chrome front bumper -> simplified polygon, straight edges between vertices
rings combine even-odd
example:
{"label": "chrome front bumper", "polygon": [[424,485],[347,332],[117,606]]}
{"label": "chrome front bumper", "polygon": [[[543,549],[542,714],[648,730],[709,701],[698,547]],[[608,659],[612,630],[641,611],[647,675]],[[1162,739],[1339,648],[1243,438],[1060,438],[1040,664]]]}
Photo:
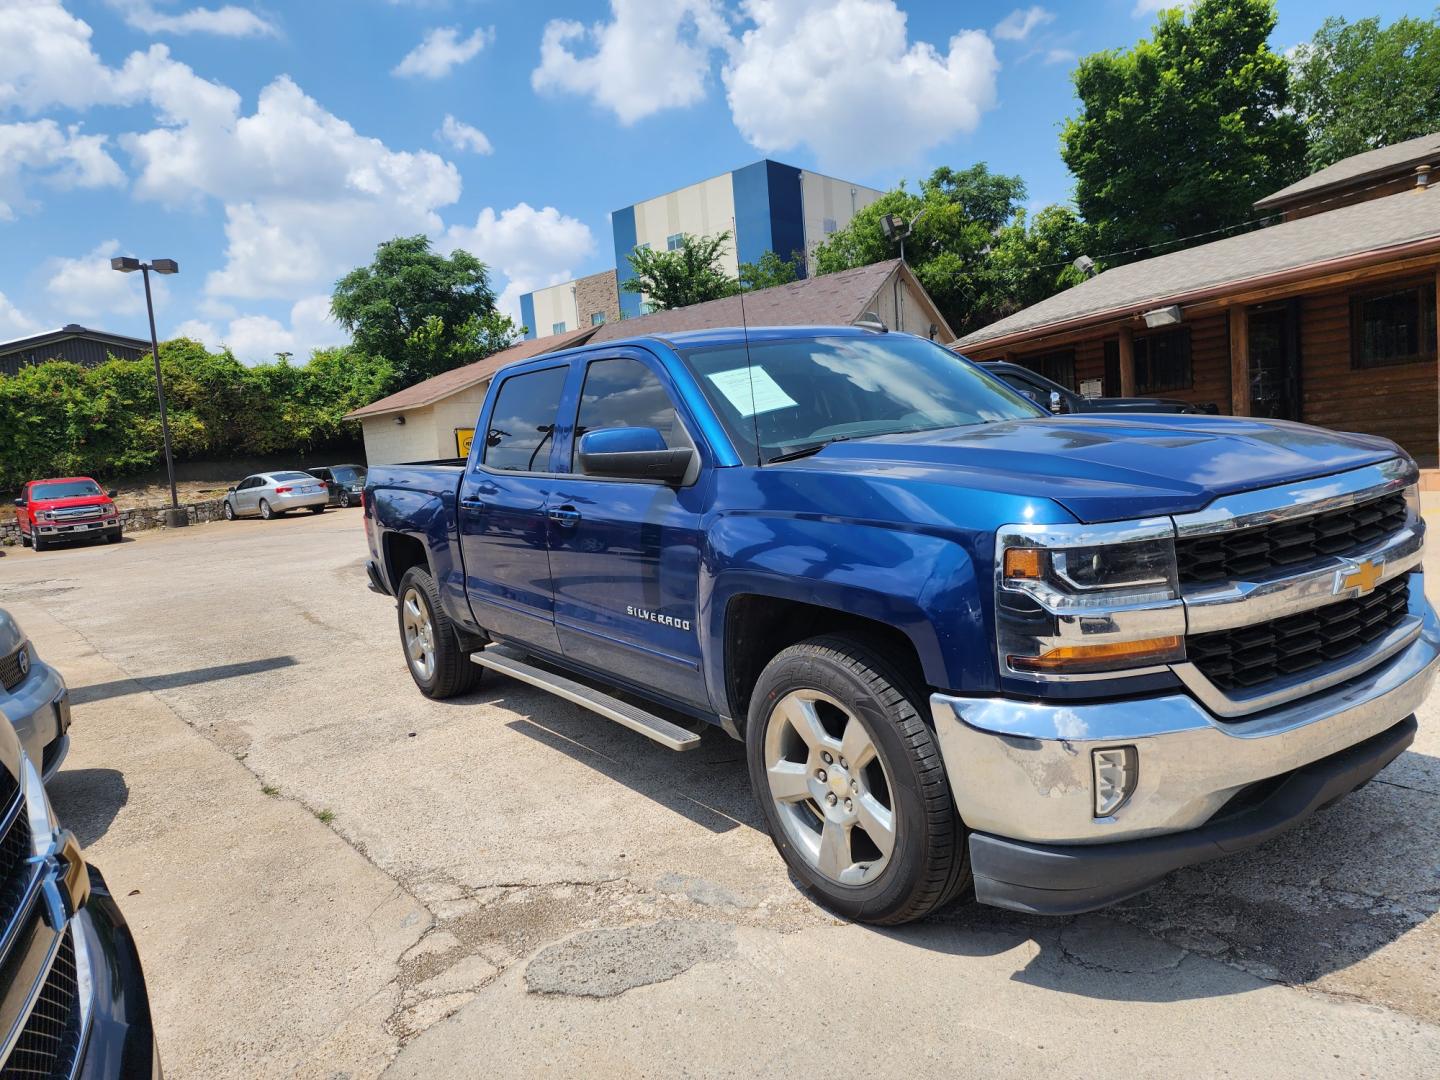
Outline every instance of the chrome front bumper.
{"label": "chrome front bumper", "polygon": [[[931,699],[932,717],[959,814],[971,830],[1017,841],[1051,845],[1099,845],[1176,833],[1205,825],[1241,788],[1297,770],[1378,736],[1415,712],[1431,690],[1440,657],[1440,624],[1425,598],[1420,574],[1410,584],[1410,611],[1422,620],[1418,637],[1396,655],[1346,683],[1273,709],[1232,720],[1219,719],[1187,693],[1079,705],[998,698],[934,694]],[[1096,818],[1091,750],[1126,745],[1136,747],[1139,774],[1132,796],[1110,817]]]}

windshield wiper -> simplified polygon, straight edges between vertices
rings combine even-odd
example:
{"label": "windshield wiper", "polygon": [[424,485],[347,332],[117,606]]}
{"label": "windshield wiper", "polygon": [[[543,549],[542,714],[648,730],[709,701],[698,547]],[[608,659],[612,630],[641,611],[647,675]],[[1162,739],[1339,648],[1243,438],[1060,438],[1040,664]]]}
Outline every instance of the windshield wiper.
{"label": "windshield wiper", "polygon": [[794,460],[812,455],[818,452],[833,443],[848,441],[852,436],[840,434],[804,447],[777,455],[768,459],[764,464],[771,464]]}

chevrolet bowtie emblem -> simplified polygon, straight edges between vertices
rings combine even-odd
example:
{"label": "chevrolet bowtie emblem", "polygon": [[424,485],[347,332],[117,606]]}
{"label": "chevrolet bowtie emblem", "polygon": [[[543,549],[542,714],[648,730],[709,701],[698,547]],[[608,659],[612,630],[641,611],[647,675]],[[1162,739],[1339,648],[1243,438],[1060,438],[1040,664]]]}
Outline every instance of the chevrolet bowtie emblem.
{"label": "chevrolet bowtie emblem", "polygon": [[1334,592],[1337,594],[1358,588],[1358,595],[1365,595],[1373,591],[1380,581],[1384,568],[1384,561],[1367,560],[1357,564],[1352,568],[1338,571]]}

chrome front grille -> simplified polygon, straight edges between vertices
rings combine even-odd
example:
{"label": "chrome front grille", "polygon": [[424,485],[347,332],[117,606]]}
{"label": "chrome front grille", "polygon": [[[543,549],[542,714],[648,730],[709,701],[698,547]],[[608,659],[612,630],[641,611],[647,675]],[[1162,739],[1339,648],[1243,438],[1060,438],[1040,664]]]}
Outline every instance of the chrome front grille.
{"label": "chrome front grille", "polygon": [[1186,637],[1187,658],[1213,684],[1226,693],[1251,690],[1279,679],[1343,663],[1348,657],[1396,629],[1407,616],[1409,584],[1407,574],[1383,583],[1366,596],[1346,599],[1300,613],[1252,625]]}
{"label": "chrome front grille", "polygon": [[28,649],[28,645],[23,644],[16,649],[0,658],[0,685],[7,691],[11,690],[24,679],[27,668],[22,669],[21,652]]}
{"label": "chrome front grille", "polygon": [[12,798],[4,818],[4,834],[0,838],[0,928],[8,927],[18,915],[32,877],[31,868],[27,860],[32,852],[31,837],[28,817],[18,795],[13,792],[14,782],[6,770],[0,769],[12,787]]}
{"label": "chrome front grille", "polygon": [[70,522],[101,518],[105,508],[98,505],[57,509],[49,512],[50,520],[57,522]]}
{"label": "chrome front grille", "polygon": [[74,928],[64,931],[53,963],[22,1031],[0,1073],[0,1080],[58,1080],[69,1077],[73,1070],[81,1041],[82,1013],[73,936]]}
{"label": "chrome front grille", "polygon": [[1403,528],[1408,517],[1404,493],[1397,492],[1325,512],[1223,533],[1184,537],[1176,542],[1179,580],[1183,585],[1206,585],[1228,581],[1252,581],[1285,568],[1300,566],[1328,556],[1348,556],[1368,548]]}

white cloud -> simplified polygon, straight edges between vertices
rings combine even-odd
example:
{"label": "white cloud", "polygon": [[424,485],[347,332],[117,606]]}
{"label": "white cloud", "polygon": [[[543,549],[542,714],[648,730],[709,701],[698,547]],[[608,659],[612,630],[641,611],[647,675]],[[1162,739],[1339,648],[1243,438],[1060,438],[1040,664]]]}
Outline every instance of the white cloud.
{"label": "white cloud", "polygon": [[1134,17],[1142,17],[1156,13],[1162,10],[1180,6],[1184,6],[1184,0],[1137,0],[1131,12]]}
{"label": "white cloud", "polygon": [[[717,0],[610,0],[612,20],[587,26],[572,20],[550,20],[543,30],[540,65],[531,74],[532,87],[539,92],[566,92],[590,97],[598,105],[613,111],[622,124],[630,124],[665,109],[693,105],[704,98],[713,48],[730,42],[727,21]],[[594,50],[582,56],[574,46],[590,46]]]}
{"label": "white cloud", "polygon": [[1078,54],[1072,50],[1061,48],[1052,48],[1045,51],[1043,61],[1046,65],[1072,63],[1078,59]]}
{"label": "white cloud", "polygon": [[23,313],[6,297],[4,293],[0,293],[0,341],[5,341],[39,332],[42,328],[40,324]]}
{"label": "white cloud", "polygon": [[582,222],[548,206],[538,210],[523,202],[498,214],[491,208],[482,209],[472,226],[451,226],[444,235],[439,246],[447,253],[461,247],[504,275],[507,280],[499,299],[499,308],[519,322],[519,296],[536,288],[566,280],[573,276],[573,268],[594,251],[595,241],[590,229]]}
{"label": "white cloud", "polygon": [[53,120],[0,124],[0,221],[12,220],[26,202],[24,180],[36,174],[48,185],[63,188],[94,188],[124,184],[124,173],[106,150],[107,135],[83,135],[78,124],[63,129]]}
{"label": "white cloud", "polygon": [[[97,315],[123,313],[133,316],[144,311],[143,284],[139,274],[118,272],[110,268],[110,258],[123,253],[119,241],[113,239],[102,242],[85,255],[73,258],[57,257],[47,261],[48,278],[45,287],[52,308],[60,317],[59,322],[65,323]],[[163,276],[152,275],[151,281],[157,309],[163,309],[166,286]]]}
{"label": "white cloud", "polygon": [[109,0],[110,5],[121,10],[128,25],[149,34],[178,34],[202,33],[230,37],[249,37],[278,36],[278,28],[272,23],[249,9],[229,4],[216,8],[197,7],[173,13],[160,10],[147,0]]}
{"label": "white cloud", "polygon": [[1016,9],[994,27],[993,33],[998,40],[1023,41],[1037,28],[1054,20],[1055,14],[1037,5],[1026,9]]}
{"label": "white cloud", "polygon": [[452,115],[447,114],[440,129],[436,134],[436,138],[448,144],[457,150],[466,151],[487,155],[493,153],[493,147],[488,138],[479,129],[458,120]]}
{"label": "white cloud", "polygon": [[79,108],[115,100],[114,73],[103,65],[90,47],[91,27],[65,11],[57,0],[0,0],[0,42],[4,42],[4,59],[0,69],[0,109],[14,107],[32,113],[52,105]]}
{"label": "white cloud", "polygon": [[723,72],[733,119],[743,136],[765,154],[809,145],[829,168],[873,169],[878,161],[902,162],[915,159],[921,151],[977,126],[983,112],[995,105],[998,64],[991,39],[982,31],[962,30],[952,36],[944,53],[927,42],[909,42],[905,16],[891,0],[745,0],[744,11],[755,25],[743,34]]}
{"label": "white cloud", "polygon": [[277,352],[293,353],[293,362],[300,363],[307,361],[314,349],[346,344],[350,335],[330,317],[328,295],[318,294],[300,299],[290,308],[289,325],[271,316],[256,314],[235,315],[222,331],[214,321],[187,320],[175,326],[168,337],[191,337],[212,349],[228,347],[242,363],[252,365],[273,361]]}
{"label": "white cloud", "polygon": [[494,39],[494,27],[477,29],[469,37],[462,39],[458,26],[431,29],[419,45],[406,55],[392,71],[396,76],[438,79],[446,75],[455,67],[472,59]]}

